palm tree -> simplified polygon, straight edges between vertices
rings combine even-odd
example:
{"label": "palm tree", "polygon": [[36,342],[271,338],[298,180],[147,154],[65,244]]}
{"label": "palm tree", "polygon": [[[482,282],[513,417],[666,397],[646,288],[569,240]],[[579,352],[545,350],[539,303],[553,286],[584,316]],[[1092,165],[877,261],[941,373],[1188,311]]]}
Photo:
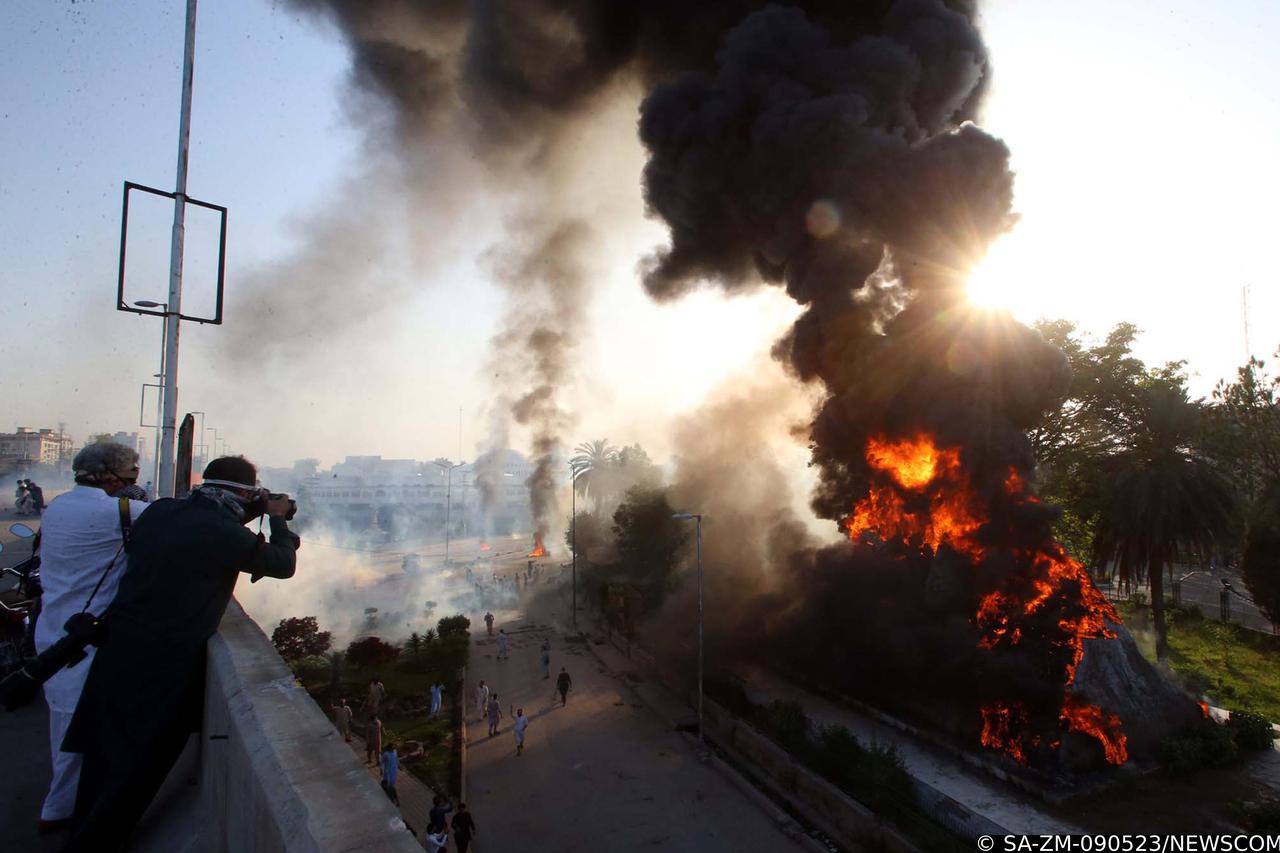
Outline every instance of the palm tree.
{"label": "palm tree", "polygon": [[610,491],[609,475],[611,468],[617,464],[619,456],[619,449],[609,444],[607,438],[581,443],[575,449],[575,455],[570,460],[574,488],[582,495],[591,499],[597,511]]}
{"label": "palm tree", "polygon": [[1210,548],[1230,529],[1234,508],[1234,494],[1225,478],[1195,452],[1194,442],[1199,432],[1201,408],[1187,399],[1186,390],[1178,386],[1159,384],[1145,388],[1128,415],[1122,448],[1107,461],[1094,549],[1100,566],[1114,561],[1120,581],[1146,580],[1150,586],[1153,620],[1157,636],[1157,659],[1163,661],[1168,655],[1163,593],[1164,570],[1181,550]]}

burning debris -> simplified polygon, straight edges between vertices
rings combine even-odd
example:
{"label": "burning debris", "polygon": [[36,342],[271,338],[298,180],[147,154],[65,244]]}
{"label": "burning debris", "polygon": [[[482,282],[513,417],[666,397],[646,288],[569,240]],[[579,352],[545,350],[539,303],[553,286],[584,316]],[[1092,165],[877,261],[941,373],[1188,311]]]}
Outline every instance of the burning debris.
{"label": "burning debris", "polygon": [[1051,538],[1026,546],[1021,530],[1000,530],[992,518],[1012,518],[990,503],[1038,504],[1016,469],[1010,469],[1002,490],[995,490],[984,500],[973,488],[957,447],[939,448],[930,436],[921,434],[894,441],[879,437],[869,438],[865,455],[873,477],[871,492],[857,503],[845,524],[852,540],[865,541],[876,538],[933,555],[945,547],[976,568],[997,550],[1012,561],[1013,571],[1001,576],[993,589],[976,591],[980,594],[973,620],[979,631],[978,647],[994,653],[1033,645],[1046,674],[1057,673],[1063,688],[1059,708],[1033,709],[1016,696],[1006,695],[981,707],[983,745],[997,749],[1026,764],[1028,751],[1041,745],[1057,748],[1061,731],[1079,731],[1100,741],[1107,761],[1116,765],[1127,760],[1126,738],[1118,716],[1077,698],[1072,689],[1086,639],[1116,637],[1107,624],[1121,621],[1110,603],[1096,590],[1082,566],[1067,556]]}
{"label": "burning debris", "polygon": [[544,546],[543,537],[540,533],[535,534],[534,547],[527,555],[528,558],[542,558],[548,556],[548,551]]}

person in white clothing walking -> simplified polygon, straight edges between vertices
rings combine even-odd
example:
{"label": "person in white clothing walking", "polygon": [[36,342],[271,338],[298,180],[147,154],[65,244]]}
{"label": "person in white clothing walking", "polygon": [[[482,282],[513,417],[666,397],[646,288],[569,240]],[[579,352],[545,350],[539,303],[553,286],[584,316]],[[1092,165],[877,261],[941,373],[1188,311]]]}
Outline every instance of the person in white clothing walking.
{"label": "person in white clothing walking", "polygon": [[525,734],[529,724],[529,719],[525,716],[522,708],[517,710],[513,726],[516,743],[516,752],[517,756],[521,755],[523,751],[525,740]]}
{"label": "person in white clothing walking", "polygon": [[490,690],[482,678],[475,689],[476,707],[481,720],[483,720],[487,711],[487,707]]}
{"label": "person in white clothing walking", "polygon": [[[94,443],[81,450],[74,458],[75,486],[51,502],[42,519],[41,572],[44,599],[35,637],[37,653],[44,651],[64,635],[63,626],[69,617],[83,609],[100,616],[113,600],[127,561],[123,543],[121,502],[115,496],[138,480],[138,452],[118,443]],[[85,659],[69,669],[62,669],[43,685],[50,716],[49,732],[52,756],[53,777],[40,814],[39,831],[45,834],[68,826],[74,809],[82,755],[60,751],[60,747],[75,710],[97,647],[87,646]],[[144,501],[126,501],[130,526],[148,506]]]}
{"label": "person in white clothing walking", "polygon": [[498,637],[498,651],[497,660],[504,660],[508,658],[508,637],[506,634],[504,629],[500,629]]}

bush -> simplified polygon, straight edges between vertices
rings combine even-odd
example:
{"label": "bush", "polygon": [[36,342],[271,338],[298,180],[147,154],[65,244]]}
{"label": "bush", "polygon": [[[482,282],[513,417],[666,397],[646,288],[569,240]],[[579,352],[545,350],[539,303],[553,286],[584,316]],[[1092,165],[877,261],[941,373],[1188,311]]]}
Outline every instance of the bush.
{"label": "bush", "polygon": [[1280,801],[1266,801],[1264,802],[1245,802],[1233,803],[1231,810],[1236,818],[1254,833],[1271,835],[1280,833]]}
{"label": "bush", "polygon": [[771,703],[761,714],[761,725],[776,742],[790,752],[803,759],[806,755],[810,744],[808,718],[799,702],[778,700]]}
{"label": "bush", "polygon": [[914,784],[895,748],[877,743],[864,747],[849,730],[841,725],[822,728],[819,747],[814,757],[814,768],[823,776],[878,813],[901,816],[905,810],[913,808],[915,801]]}
{"label": "bush", "polygon": [[399,649],[375,636],[371,636],[364,639],[352,642],[348,647],[344,656],[347,663],[357,668],[378,667],[394,661],[399,653]]}
{"label": "bush", "polygon": [[469,632],[470,622],[469,618],[461,614],[440,619],[437,625],[437,636],[442,640],[454,635],[466,636]]}
{"label": "bush", "polygon": [[1275,735],[1270,722],[1266,718],[1259,714],[1248,712],[1232,712],[1229,717],[1228,728],[1233,734],[1236,745],[1243,751],[1262,751],[1272,748]]}
{"label": "bush", "polygon": [[1183,731],[1179,734],[1165,739],[1160,746],[1160,759],[1167,771],[1174,774],[1182,774],[1203,768],[1223,766],[1233,760],[1239,751],[1232,731],[1225,726],[1207,721]]}

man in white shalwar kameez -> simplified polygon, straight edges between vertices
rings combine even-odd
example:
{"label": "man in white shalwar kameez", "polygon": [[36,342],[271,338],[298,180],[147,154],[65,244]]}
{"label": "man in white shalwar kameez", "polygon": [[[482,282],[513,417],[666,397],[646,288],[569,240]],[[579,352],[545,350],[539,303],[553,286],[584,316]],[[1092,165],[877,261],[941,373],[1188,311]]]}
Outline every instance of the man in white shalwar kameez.
{"label": "man in white shalwar kameez", "polygon": [[481,720],[483,720],[486,714],[489,695],[489,689],[482,678],[475,690],[476,706]]}
{"label": "man in white shalwar kameez", "polygon": [[[96,443],[83,448],[73,460],[76,486],[52,500],[42,518],[41,551],[42,610],[35,634],[36,652],[43,652],[64,635],[63,626],[69,617],[83,609],[99,580],[105,577],[89,605],[89,611],[100,616],[112,601],[127,563],[122,547],[121,513],[116,494],[136,482],[138,474],[138,452],[118,443]],[[52,756],[53,777],[41,811],[39,830],[46,833],[64,827],[73,815],[80,770],[81,754],[62,752],[60,747],[73,715],[97,649],[89,645],[86,659],[69,669],[62,669],[43,685],[50,716],[49,732]],[[136,520],[148,504],[130,499],[128,507],[131,520]]]}

